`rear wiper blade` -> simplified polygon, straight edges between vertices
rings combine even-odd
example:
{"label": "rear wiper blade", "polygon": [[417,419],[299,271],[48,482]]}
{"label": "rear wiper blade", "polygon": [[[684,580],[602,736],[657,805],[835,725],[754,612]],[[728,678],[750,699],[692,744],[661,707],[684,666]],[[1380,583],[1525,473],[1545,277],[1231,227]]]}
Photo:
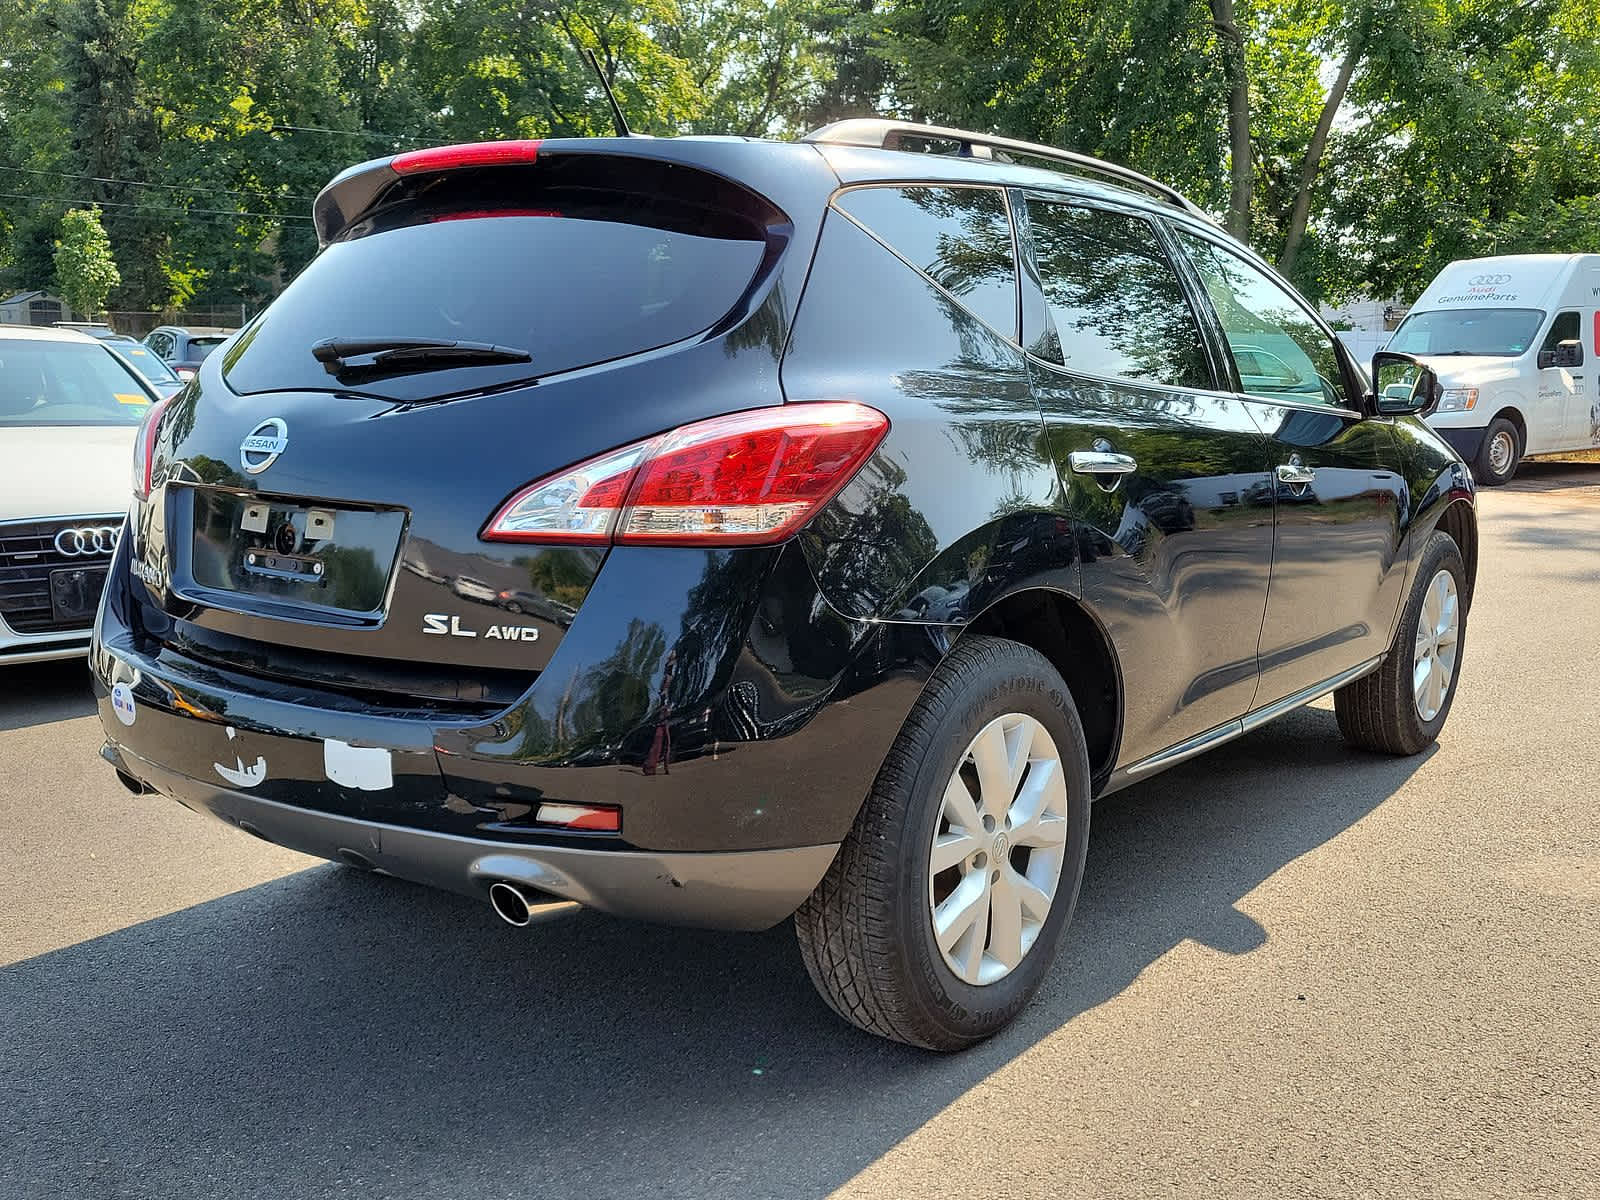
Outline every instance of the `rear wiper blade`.
{"label": "rear wiper blade", "polygon": [[464,365],[532,362],[532,355],[524,349],[479,342],[413,338],[365,339],[335,339],[322,340],[312,346],[312,353],[333,375],[396,373]]}

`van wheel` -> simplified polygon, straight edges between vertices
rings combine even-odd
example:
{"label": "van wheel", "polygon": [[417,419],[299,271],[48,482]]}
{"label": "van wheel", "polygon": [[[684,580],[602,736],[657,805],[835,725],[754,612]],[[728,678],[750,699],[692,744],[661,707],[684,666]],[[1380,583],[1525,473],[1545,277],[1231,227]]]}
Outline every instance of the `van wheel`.
{"label": "van wheel", "polygon": [[1475,474],[1477,481],[1487,486],[1500,486],[1510,481],[1520,464],[1523,448],[1516,426],[1506,418],[1497,417],[1489,425],[1475,465]]}
{"label": "van wheel", "polygon": [[1447,533],[1434,532],[1428,540],[1394,642],[1380,668],[1335,692],[1335,711],[1341,734],[1350,745],[1378,752],[1401,755],[1415,755],[1436,741],[1453,703],[1465,635],[1464,570],[1459,549]]}
{"label": "van wheel", "polygon": [[1025,1005],[1044,979],[1075,907],[1083,874],[1089,826],[1090,778],[1084,735],[1070,692],[1050,663],[1035,650],[1009,640],[973,634],[962,639],[931,678],[891,749],[858,818],[826,875],[794,917],[805,969],[827,1002],[841,1017],[872,1034],[944,1052],[964,1048],[1000,1031]]}

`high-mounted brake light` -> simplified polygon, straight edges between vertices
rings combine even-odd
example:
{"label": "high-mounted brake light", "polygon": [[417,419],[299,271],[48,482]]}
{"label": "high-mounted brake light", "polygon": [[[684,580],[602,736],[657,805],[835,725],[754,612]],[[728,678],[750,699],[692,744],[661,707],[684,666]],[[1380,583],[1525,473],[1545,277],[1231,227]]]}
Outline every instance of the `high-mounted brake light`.
{"label": "high-mounted brake light", "polygon": [[506,140],[462,144],[427,148],[402,153],[391,159],[390,166],[397,174],[404,175],[476,167],[515,164],[530,164],[536,161],[541,143],[537,140]]}
{"label": "high-mounted brake light", "polygon": [[854,402],[817,402],[783,405],[700,421],[619,449],[536,482],[514,495],[485,527],[482,538],[493,541],[606,544],[755,545],[776,543],[791,535],[845,486],[880,443],[890,424],[879,411]]}
{"label": "high-mounted brake light", "polygon": [[141,501],[148,499],[153,487],[153,471],[154,449],[164,414],[171,402],[171,397],[152,404],[145,414],[134,440],[132,467],[132,488],[134,496]]}

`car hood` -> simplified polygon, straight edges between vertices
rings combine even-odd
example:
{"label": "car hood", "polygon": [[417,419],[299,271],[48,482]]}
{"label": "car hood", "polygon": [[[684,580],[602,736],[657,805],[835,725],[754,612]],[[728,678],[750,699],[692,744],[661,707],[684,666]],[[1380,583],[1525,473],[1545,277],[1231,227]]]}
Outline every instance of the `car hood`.
{"label": "car hood", "polygon": [[1462,386],[1481,387],[1518,378],[1522,372],[1519,359],[1477,355],[1469,356],[1444,355],[1440,356],[1417,356],[1434,371],[1443,387]]}
{"label": "car hood", "polygon": [[137,430],[132,426],[96,427],[0,426],[0,520],[122,513],[129,508],[132,447]]}

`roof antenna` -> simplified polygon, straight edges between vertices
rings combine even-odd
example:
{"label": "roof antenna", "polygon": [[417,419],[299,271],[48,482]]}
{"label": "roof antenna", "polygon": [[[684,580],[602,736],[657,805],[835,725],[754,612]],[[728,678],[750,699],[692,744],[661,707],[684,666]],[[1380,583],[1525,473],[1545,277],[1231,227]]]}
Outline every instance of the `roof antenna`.
{"label": "roof antenna", "polygon": [[596,76],[607,98],[612,114],[617,136],[625,138],[634,136],[631,132],[613,91],[601,68],[593,49],[584,48],[584,53]]}

